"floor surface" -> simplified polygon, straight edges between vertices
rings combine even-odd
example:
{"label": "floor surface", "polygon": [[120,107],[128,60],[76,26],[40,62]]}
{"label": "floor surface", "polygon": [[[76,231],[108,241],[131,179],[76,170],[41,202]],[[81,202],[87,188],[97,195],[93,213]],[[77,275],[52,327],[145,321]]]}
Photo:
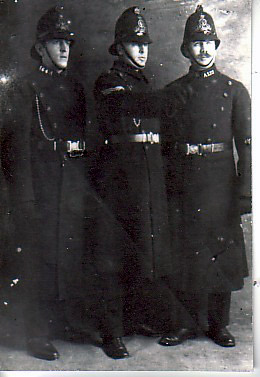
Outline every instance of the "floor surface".
{"label": "floor surface", "polygon": [[[219,371],[240,372],[253,371],[253,343],[252,320],[252,276],[246,279],[244,289],[232,294],[231,322],[229,328],[236,338],[237,346],[233,348],[222,348],[215,344],[209,339],[205,337],[188,341],[181,345],[174,347],[163,347],[158,344],[158,338],[154,338],[139,336],[126,337],[125,342],[131,357],[124,360],[114,360],[107,357],[100,347],[89,344],[82,344],[58,340],[53,342],[59,351],[61,356],[58,361],[47,361],[39,360],[28,355],[25,350],[23,336],[19,327],[14,318],[10,320],[5,318],[2,322],[0,345],[0,371],[129,371]],[[243,217],[243,224],[250,270],[251,270],[251,217],[248,215]]]}

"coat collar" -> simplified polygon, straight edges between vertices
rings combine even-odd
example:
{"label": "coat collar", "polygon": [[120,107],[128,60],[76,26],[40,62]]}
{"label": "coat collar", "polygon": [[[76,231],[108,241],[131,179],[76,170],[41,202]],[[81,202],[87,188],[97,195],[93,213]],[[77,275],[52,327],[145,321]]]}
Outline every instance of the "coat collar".
{"label": "coat collar", "polygon": [[132,76],[139,80],[142,80],[148,83],[148,79],[146,77],[143,72],[143,70],[139,70],[128,64],[119,59],[115,61],[114,62],[112,69],[119,72],[119,74],[128,75]]}
{"label": "coat collar", "polygon": [[218,75],[218,70],[217,70],[215,65],[207,69],[201,71],[197,71],[194,67],[195,66],[191,65],[189,71],[189,76],[196,78],[209,79],[207,78],[214,77],[217,73]]}
{"label": "coat collar", "polygon": [[38,69],[39,71],[40,72],[44,74],[45,75],[55,77],[60,77],[65,76],[67,75],[67,71],[66,70],[62,71],[59,75],[55,70],[52,70],[48,68],[41,64]]}

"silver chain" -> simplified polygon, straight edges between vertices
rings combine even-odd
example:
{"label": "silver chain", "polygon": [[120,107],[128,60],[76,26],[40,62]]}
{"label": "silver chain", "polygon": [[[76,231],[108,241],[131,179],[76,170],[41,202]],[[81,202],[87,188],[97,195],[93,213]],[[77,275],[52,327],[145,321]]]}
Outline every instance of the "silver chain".
{"label": "silver chain", "polygon": [[141,119],[139,118],[137,121],[136,118],[133,118],[134,123],[136,127],[139,127],[141,123]]}
{"label": "silver chain", "polygon": [[42,132],[42,133],[46,140],[50,141],[54,141],[55,140],[54,136],[53,138],[49,138],[45,132],[41,118],[39,102],[39,99],[36,93],[36,104],[37,112],[40,128]]}

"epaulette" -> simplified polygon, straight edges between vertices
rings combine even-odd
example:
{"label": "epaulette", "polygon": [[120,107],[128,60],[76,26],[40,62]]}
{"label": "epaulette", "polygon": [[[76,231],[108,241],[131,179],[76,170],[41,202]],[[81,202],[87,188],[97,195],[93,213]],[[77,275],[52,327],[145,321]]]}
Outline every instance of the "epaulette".
{"label": "epaulette", "polygon": [[114,86],[116,87],[111,87],[103,90],[100,92],[104,95],[108,95],[115,92],[123,91],[126,89],[122,86]]}

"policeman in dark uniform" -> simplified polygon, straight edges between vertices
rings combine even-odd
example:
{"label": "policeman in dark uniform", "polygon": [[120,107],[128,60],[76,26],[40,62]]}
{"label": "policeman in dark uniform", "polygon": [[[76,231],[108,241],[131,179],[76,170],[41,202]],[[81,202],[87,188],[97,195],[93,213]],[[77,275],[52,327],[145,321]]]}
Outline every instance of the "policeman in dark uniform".
{"label": "policeman in dark uniform", "polygon": [[49,324],[55,316],[57,303],[65,302],[64,310],[69,312],[72,307],[78,307],[73,313],[78,315],[74,322],[83,320],[84,310],[82,303],[89,285],[83,279],[91,274],[85,270],[90,266],[87,239],[91,240],[94,214],[99,211],[99,203],[88,182],[88,165],[85,156],[85,142],[84,138],[86,111],[85,97],[83,86],[66,72],[70,49],[74,42],[74,35],[71,29],[71,21],[67,16],[64,7],[54,7],[47,11],[40,19],[37,26],[36,41],[31,51],[32,57],[40,61],[39,67],[13,87],[1,137],[2,151],[2,164],[9,187],[12,213],[15,223],[15,233],[16,251],[22,257],[23,267],[21,273],[25,296],[25,320],[28,352],[38,358],[53,360],[58,358],[59,354],[49,339]]}
{"label": "policeman in dark uniform", "polygon": [[[167,179],[170,205],[171,229],[175,229],[174,240],[178,240],[178,251],[173,253],[179,266],[179,275],[175,275],[175,288],[178,296],[196,320],[197,323],[216,344],[225,347],[235,346],[235,340],[226,327],[229,323],[231,291],[243,288],[243,279],[248,275],[243,236],[240,221],[240,214],[250,210],[250,100],[248,92],[241,83],[219,72],[215,65],[216,50],[220,44],[212,17],[203,10],[202,6],[198,6],[195,12],[187,19],[181,51],[186,58],[190,59],[191,65],[189,73],[166,86],[165,91],[165,108],[163,120],[167,143],[165,147],[168,163]],[[196,328],[186,328],[180,317],[177,331],[161,339],[162,345],[174,345],[196,335]],[[239,158],[236,168],[233,151],[233,138]]]}
{"label": "policeman in dark uniform", "polygon": [[[113,322],[114,327],[112,332],[112,324],[107,326],[103,334],[104,342],[104,351],[113,358],[126,355],[120,349],[118,337],[123,334],[122,324],[124,311],[124,326],[126,333],[155,334],[155,323],[161,333],[174,328],[175,302],[167,283],[167,275],[171,275],[172,262],[169,242],[167,204],[161,147],[159,114],[160,102],[151,92],[149,82],[143,72],[147,61],[149,44],[151,43],[146,22],[138,7],[131,7],[123,12],[117,21],[115,29],[115,39],[108,52],[117,57],[112,68],[97,79],[94,91],[96,100],[99,128],[104,138],[104,145],[100,152],[99,191],[126,233],[127,237],[119,237],[115,226],[111,225],[111,231],[114,236],[114,248],[106,251],[110,254],[112,260],[116,257],[121,259],[109,278],[118,282],[118,286],[111,301],[116,308],[117,320]],[[120,308],[122,294],[124,309]],[[115,317],[112,312],[111,319]]]}

